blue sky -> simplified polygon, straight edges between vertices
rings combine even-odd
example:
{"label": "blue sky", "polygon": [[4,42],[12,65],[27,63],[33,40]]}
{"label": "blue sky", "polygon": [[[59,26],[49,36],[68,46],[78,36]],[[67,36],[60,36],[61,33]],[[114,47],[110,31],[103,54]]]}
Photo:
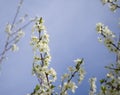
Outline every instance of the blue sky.
{"label": "blue sky", "polygon": [[[118,26],[119,16],[119,9],[116,13],[112,13],[107,6],[103,6],[100,1],[101,0],[91,0],[93,1],[85,0],[24,0],[24,2],[20,12],[19,17],[24,15],[25,13],[29,14],[29,17],[33,17],[37,15],[42,16],[45,21],[45,24],[47,28],[47,30],[50,36],[50,47],[52,58],[51,66],[57,71],[58,79],[56,82],[57,86],[60,82],[60,76],[65,72],[67,72],[67,67],[73,65],[73,60],[77,58],[84,58],[85,62],[84,66],[87,73],[86,74],[85,79],[76,91],[75,95],[88,95],[89,88],[88,79],[93,76],[95,76],[98,78],[97,83],[98,87],[99,85],[99,79],[103,78],[106,73],[104,66],[115,61],[115,55],[107,50],[105,46],[97,41],[98,36],[96,32],[95,27],[96,23],[101,22],[109,26],[111,30],[115,32],[117,34],[119,30],[119,24]],[[0,95],[25,95],[28,93],[32,92],[34,87],[38,83],[36,77],[32,76],[31,71],[33,58],[33,54],[32,49],[29,44],[32,26],[32,24],[24,30],[25,32],[25,37],[21,39],[21,40],[18,44],[18,45],[20,49],[19,51],[14,53],[10,52],[7,53],[8,58],[7,59],[1,66],[2,70],[1,69],[0,82]],[[16,11],[17,5],[19,0],[0,0],[0,51],[1,53],[5,40],[6,36],[4,32],[5,26],[8,22],[12,22],[13,19]],[[71,92],[70,95],[72,95]]]}

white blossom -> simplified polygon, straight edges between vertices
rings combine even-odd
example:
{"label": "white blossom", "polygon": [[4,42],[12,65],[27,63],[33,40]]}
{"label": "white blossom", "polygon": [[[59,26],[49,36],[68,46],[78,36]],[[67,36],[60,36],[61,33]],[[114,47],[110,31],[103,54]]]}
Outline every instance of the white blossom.
{"label": "white blossom", "polygon": [[96,92],[96,86],[95,81],[96,83],[96,78],[94,77],[89,79],[90,86],[90,90],[89,95],[94,95]]}
{"label": "white blossom", "polygon": [[107,3],[109,1],[107,0],[101,0],[103,4],[103,5]]}
{"label": "white blossom", "polygon": [[14,51],[14,52],[19,50],[19,47],[15,44],[13,44],[11,50]]}
{"label": "white blossom", "polygon": [[5,31],[9,34],[11,34],[11,24],[8,23],[6,26]]}
{"label": "white blossom", "polygon": [[79,74],[79,78],[78,82],[81,83],[81,82],[84,78],[86,73],[84,69],[82,68],[80,68],[78,72]]}
{"label": "white blossom", "polygon": [[99,32],[97,33],[102,33],[102,29],[104,25],[101,23],[97,23],[96,26],[96,30]]}
{"label": "white blossom", "polygon": [[104,26],[103,30],[103,34],[106,36],[111,36],[111,38],[113,34],[111,30],[110,32],[110,28],[109,30],[108,26]]}
{"label": "white blossom", "polygon": [[112,73],[107,73],[107,77],[113,79],[114,77]]}
{"label": "white blossom", "polygon": [[102,38],[98,37],[98,40],[100,43],[103,42]]}
{"label": "white blossom", "polygon": [[115,12],[116,8],[117,10],[117,5],[115,4],[111,4],[109,7],[111,11]]}
{"label": "white blossom", "polygon": [[79,58],[73,61],[77,64],[82,64],[83,60],[82,62],[82,59],[79,59]]}
{"label": "white blossom", "polygon": [[51,67],[48,71],[48,74],[54,77],[53,78],[51,81],[54,82],[55,81],[57,77],[56,76],[56,71],[52,68]]}
{"label": "white blossom", "polygon": [[19,31],[18,32],[18,37],[20,38],[24,36],[26,34],[21,30]]}
{"label": "white blossom", "polygon": [[77,89],[77,86],[74,82],[70,81],[69,83],[65,82],[63,87],[63,91],[66,89],[70,89],[74,94],[76,87]]}
{"label": "white blossom", "polygon": [[68,78],[69,78],[70,75],[66,73],[64,74],[63,74],[61,78],[62,80],[62,81]]}
{"label": "white blossom", "polygon": [[99,23],[97,24],[96,25],[96,29],[99,34],[101,34],[102,38],[100,37],[98,37],[98,41],[100,42],[104,42],[105,46],[111,51],[116,53],[117,52],[117,48],[116,48],[114,44],[113,46],[114,40],[115,36],[116,37],[114,33],[108,28],[108,26],[103,25],[105,24]]}

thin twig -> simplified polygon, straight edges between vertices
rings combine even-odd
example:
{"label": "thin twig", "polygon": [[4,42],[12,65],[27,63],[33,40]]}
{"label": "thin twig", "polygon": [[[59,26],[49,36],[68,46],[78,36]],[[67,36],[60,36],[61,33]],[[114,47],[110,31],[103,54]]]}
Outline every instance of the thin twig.
{"label": "thin twig", "polygon": [[19,13],[21,6],[23,2],[23,0],[22,0],[18,3],[20,4],[18,5],[16,13],[12,23],[11,30],[12,30],[16,21],[16,19]]}
{"label": "thin twig", "polygon": [[30,21],[18,29],[17,28],[16,32],[14,32],[10,35],[12,36],[19,32],[21,30],[25,28],[33,22],[33,20],[30,20]]}

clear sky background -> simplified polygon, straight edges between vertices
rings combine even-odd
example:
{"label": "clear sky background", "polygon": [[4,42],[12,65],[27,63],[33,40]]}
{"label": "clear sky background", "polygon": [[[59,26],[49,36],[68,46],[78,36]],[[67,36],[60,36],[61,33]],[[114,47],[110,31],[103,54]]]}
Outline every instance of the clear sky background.
{"label": "clear sky background", "polygon": [[[50,47],[51,51],[50,52],[52,56],[51,66],[57,71],[57,75],[58,79],[55,84],[58,85],[60,82],[60,76],[66,72],[67,72],[67,67],[72,65],[74,64],[73,60],[77,58],[84,58],[85,62],[84,66],[86,71],[87,72],[84,80],[77,90],[76,91],[75,95],[88,95],[89,89],[89,85],[88,81],[90,77],[95,76],[99,79],[97,79],[97,85],[99,89],[99,80],[105,76],[106,72],[104,68],[105,65],[115,62],[115,56],[114,54],[109,52],[103,44],[99,43],[97,39],[98,35],[96,32],[95,27],[96,27],[96,23],[101,22],[109,26],[109,28],[117,34],[119,30],[119,26],[118,23],[120,14],[119,9],[116,13],[112,13],[107,6],[103,6],[100,1],[101,0],[24,0],[24,2],[20,12],[19,17],[24,15],[25,13],[29,14],[29,17],[42,16],[45,21],[45,24],[47,28],[47,30],[50,36]],[[1,65],[0,84],[0,95],[25,95],[28,93],[32,92],[35,86],[38,82],[36,77],[32,76],[31,71],[32,73],[32,67],[33,55],[32,48],[29,44],[32,26],[34,24],[32,24],[24,30],[25,32],[25,37],[21,39],[21,40],[18,44],[18,45],[20,49],[19,51],[14,53],[10,52],[7,53],[8,59]],[[14,17],[19,0],[0,0],[0,52],[2,51],[6,36],[4,32],[5,26],[8,22],[12,22]],[[72,93],[69,94],[72,95]]]}

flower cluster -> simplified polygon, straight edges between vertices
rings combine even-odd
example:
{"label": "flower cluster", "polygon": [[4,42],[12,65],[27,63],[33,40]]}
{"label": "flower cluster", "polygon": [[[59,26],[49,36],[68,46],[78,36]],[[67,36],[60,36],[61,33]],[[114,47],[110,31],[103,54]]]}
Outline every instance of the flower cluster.
{"label": "flower cluster", "polygon": [[[56,78],[56,73],[54,69],[53,68],[49,68],[49,64],[51,60],[50,51],[48,44],[49,44],[49,35],[47,33],[46,29],[44,25],[44,22],[42,18],[38,18],[35,25],[33,27],[32,31],[32,35],[30,43],[33,48],[34,53],[33,70],[33,74],[37,76],[39,83],[40,84],[37,84],[32,94],[30,95],[53,95],[53,92],[56,95],[58,95],[58,93],[54,91],[55,86],[53,84],[55,81],[57,77]],[[77,59],[73,62],[75,62],[75,67],[70,67],[68,68],[69,72],[67,75],[67,73],[65,74],[61,77],[62,81],[61,85],[59,86],[61,91],[60,94],[61,95],[67,95],[67,90],[71,90],[74,93],[77,87],[76,83],[72,81],[73,78],[77,76],[78,77],[78,81],[80,84],[83,79],[84,79],[85,71],[82,66],[83,62],[83,59]]]}
{"label": "flower cluster", "polygon": [[115,12],[117,8],[120,8],[120,6],[117,4],[118,0],[101,0],[102,4],[104,5],[108,3],[109,5],[110,10],[114,12]]}
{"label": "flower cluster", "polygon": [[96,91],[96,86],[95,81],[96,83],[96,78],[94,77],[89,79],[90,86],[90,90],[89,95],[95,95]]}
{"label": "flower cluster", "polygon": [[[120,58],[119,50],[117,56],[117,60],[116,64],[111,64],[108,66],[106,66],[104,67],[110,71],[106,74],[106,77],[100,80],[101,86],[100,92],[96,95],[120,95],[120,61],[119,56]],[[89,95],[95,95],[93,93]]]}
{"label": "flower cluster", "polygon": [[53,68],[49,68],[49,64],[51,60],[50,50],[48,45],[49,43],[49,35],[47,33],[46,29],[44,25],[44,22],[42,18],[38,18],[36,21],[36,23],[33,27],[32,31],[32,35],[30,43],[33,48],[34,54],[33,69],[33,74],[37,76],[39,82],[38,86],[37,84],[36,86],[33,93],[30,94],[33,95],[51,95],[53,92],[53,90],[55,86],[53,85],[52,84],[53,81],[54,83],[57,77],[56,76],[56,72]]}
{"label": "flower cluster", "polygon": [[101,34],[102,37],[98,37],[99,42],[104,42],[105,46],[111,51],[116,53],[119,49],[118,47],[114,42],[114,38],[116,37],[114,33],[107,27],[109,26],[105,26],[105,25],[101,23],[97,23],[96,25],[96,29],[99,34]]}
{"label": "flower cluster", "polygon": [[14,30],[14,28],[15,28],[12,24],[8,23],[5,28],[5,32],[7,33],[7,43],[6,41],[7,44],[6,45],[7,49],[12,49],[10,50],[14,51],[18,50],[18,46],[16,45],[19,41],[25,34],[22,30],[23,29]]}
{"label": "flower cluster", "polygon": [[[116,60],[117,58],[116,63],[108,65],[109,66],[105,66],[106,70],[107,68],[109,72],[106,74],[106,77],[100,80],[101,86],[100,93],[97,94],[100,95],[120,95],[120,37],[118,41],[119,42],[115,42],[114,37],[115,39],[115,36],[112,32],[108,27],[101,23],[99,23],[96,25],[96,29],[98,33],[102,35],[102,38],[99,38],[99,41],[102,42],[104,41],[105,46],[107,46],[110,51],[115,52],[117,56],[116,58]],[[103,0],[105,4],[106,3],[109,1],[110,2],[115,2],[118,0]]]}
{"label": "flower cluster", "polygon": [[75,78],[76,80],[77,78],[78,83],[81,83],[84,78],[85,74],[85,71],[83,67],[82,68],[83,60],[84,59],[76,59],[75,61],[74,59],[75,65],[75,67],[70,67],[68,68],[69,72],[70,73],[65,73],[61,78],[62,82],[63,83],[59,86],[61,90],[60,95],[68,95],[68,90],[71,90],[74,94],[76,87],[77,89],[77,84],[71,80]]}
{"label": "flower cluster", "polygon": [[106,74],[106,78],[100,80],[101,84],[101,89],[99,95],[120,95],[120,65],[119,63],[119,67],[115,64],[111,64],[110,66],[106,66],[106,68],[110,71]]}

